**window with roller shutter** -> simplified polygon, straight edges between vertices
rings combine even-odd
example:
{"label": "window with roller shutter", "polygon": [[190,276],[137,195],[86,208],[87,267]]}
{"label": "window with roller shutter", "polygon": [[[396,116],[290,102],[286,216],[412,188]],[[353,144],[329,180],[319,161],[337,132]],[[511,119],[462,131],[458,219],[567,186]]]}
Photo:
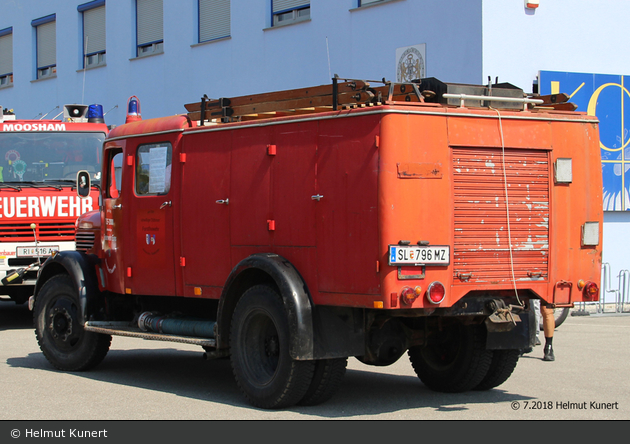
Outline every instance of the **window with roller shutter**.
{"label": "window with roller shutter", "polygon": [[137,43],[137,57],[147,56],[163,52],[163,0],[136,0]]}
{"label": "window with roller shutter", "polygon": [[56,75],[56,13],[51,15],[31,21],[31,25],[36,29],[36,47],[37,79],[52,77]]}
{"label": "window with roller shutter", "polygon": [[225,38],[231,36],[231,21],[230,0],[199,0],[198,4],[199,12],[199,43]]}
{"label": "window with roller shutter", "polygon": [[82,14],[83,32],[82,40],[83,56],[83,67],[86,68],[105,65],[106,61],[105,55],[106,53],[106,17],[105,0],[97,0],[85,4],[79,5],[77,9]]}

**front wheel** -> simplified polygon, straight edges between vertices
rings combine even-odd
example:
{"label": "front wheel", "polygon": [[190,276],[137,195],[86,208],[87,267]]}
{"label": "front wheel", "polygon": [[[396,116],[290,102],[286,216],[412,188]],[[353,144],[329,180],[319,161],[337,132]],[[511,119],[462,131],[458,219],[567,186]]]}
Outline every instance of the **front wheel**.
{"label": "front wheel", "polygon": [[455,393],[470,390],[479,385],[489,370],[492,358],[492,352],[485,349],[485,333],[482,326],[465,326],[458,323],[437,333],[429,339],[427,346],[414,346],[407,351],[414,370],[422,382],[429,388],[435,391]]}
{"label": "front wheel", "polygon": [[312,380],[315,366],[313,361],[294,361],[289,354],[289,330],[287,318],[283,303],[277,292],[267,286],[260,285],[251,288],[244,293],[237,305],[232,318],[230,342],[232,368],[237,384],[250,403],[258,407],[271,409],[288,407],[300,401],[308,390]]}
{"label": "front wheel", "polygon": [[34,315],[35,332],[41,350],[49,362],[58,369],[66,371],[78,371],[87,370],[97,365],[105,358],[111,343],[111,336],[85,331],[80,321],[81,317],[79,298],[69,275],[59,275],[53,277],[44,284],[35,302]]}

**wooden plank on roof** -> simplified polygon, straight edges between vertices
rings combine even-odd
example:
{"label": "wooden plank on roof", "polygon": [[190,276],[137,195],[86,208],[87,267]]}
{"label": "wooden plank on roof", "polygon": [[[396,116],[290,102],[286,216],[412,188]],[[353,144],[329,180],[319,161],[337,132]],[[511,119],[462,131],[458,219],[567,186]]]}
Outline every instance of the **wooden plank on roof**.
{"label": "wooden plank on roof", "polygon": [[[296,99],[332,95],[333,90],[332,85],[323,85],[314,87],[265,93],[235,97],[220,100],[229,101],[225,104],[217,103],[219,100],[211,100],[205,104],[207,109],[214,106],[230,106],[235,107],[255,104],[256,103],[261,103],[283,101]],[[338,83],[338,93],[348,93],[358,91],[362,91],[369,87],[369,83],[364,81],[356,80],[357,81],[343,82]],[[184,105],[188,112],[201,111],[201,102],[197,102]]]}

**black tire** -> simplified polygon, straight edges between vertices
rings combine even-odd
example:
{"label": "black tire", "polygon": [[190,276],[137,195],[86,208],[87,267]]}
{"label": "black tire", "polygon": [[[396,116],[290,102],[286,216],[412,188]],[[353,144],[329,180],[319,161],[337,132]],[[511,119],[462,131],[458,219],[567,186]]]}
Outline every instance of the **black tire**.
{"label": "black tire", "polygon": [[304,406],[312,406],[317,405],[329,400],[338,390],[341,386],[346,370],[347,362],[347,358],[337,358],[335,359],[326,359],[315,361],[315,369],[313,379],[308,390],[302,399],[297,404]]}
{"label": "black tire", "polygon": [[85,331],[80,321],[81,317],[79,299],[71,278],[67,275],[59,275],[53,277],[44,284],[35,302],[34,311],[35,332],[40,348],[47,359],[55,368],[66,371],[81,371],[90,369],[97,365],[105,358],[111,343],[111,336]]}
{"label": "black tire", "polygon": [[414,370],[422,382],[429,388],[435,391],[453,393],[470,390],[479,385],[489,370],[492,358],[492,352],[485,349],[485,332],[483,326],[467,326],[456,324],[430,337],[427,346],[416,346],[409,349],[408,354]]}
{"label": "black tire", "polygon": [[288,322],[283,303],[279,295],[268,286],[260,285],[247,290],[237,304],[232,318],[230,342],[232,369],[238,386],[249,402],[256,407],[274,409],[292,406],[301,400],[308,390],[313,377],[315,365],[314,361],[294,361],[289,354],[289,333]]}
{"label": "black tire", "polygon": [[[566,308],[558,308],[554,309],[555,327],[556,328],[557,328],[566,320],[570,313],[570,308],[568,307],[564,307]],[[543,331],[543,327],[542,318],[539,325],[540,332],[541,331]]]}
{"label": "black tire", "polygon": [[498,386],[505,382],[512,374],[518,362],[520,355],[520,350],[494,350],[492,359],[489,370],[484,378],[473,390],[489,390]]}

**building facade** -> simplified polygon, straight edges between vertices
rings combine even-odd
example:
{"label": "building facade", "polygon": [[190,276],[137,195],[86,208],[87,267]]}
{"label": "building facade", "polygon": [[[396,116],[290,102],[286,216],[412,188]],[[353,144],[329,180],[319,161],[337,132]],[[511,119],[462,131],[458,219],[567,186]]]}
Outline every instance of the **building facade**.
{"label": "building facade", "polygon": [[[538,84],[540,71],[623,75],[630,74],[630,61],[623,52],[630,42],[630,37],[624,30],[630,8],[628,0],[539,0],[538,8],[528,8],[525,0],[65,0],[59,3],[46,0],[0,0],[0,106],[14,110],[19,118],[50,118],[62,112],[64,103],[102,104],[108,125],[123,124],[129,96],[139,97],[143,119],[186,112],[183,104],[198,101],[205,93],[210,99],[325,84],[336,74],[343,78],[400,80],[416,77],[435,77],[445,82],[470,83],[509,82],[529,92],[543,91],[551,85]],[[609,264],[613,282],[621,271],[630,267],[628,231],[630,215],[623,203],[619,208],[605,213],[604,240],[604,262]],[[620,166],[612,170],[625,179],[627,135],[622,104],[618,112]],[[621,100],[630,103],[630,93],[620,84]],[[620,186],[625,190],[630,178]]]}

